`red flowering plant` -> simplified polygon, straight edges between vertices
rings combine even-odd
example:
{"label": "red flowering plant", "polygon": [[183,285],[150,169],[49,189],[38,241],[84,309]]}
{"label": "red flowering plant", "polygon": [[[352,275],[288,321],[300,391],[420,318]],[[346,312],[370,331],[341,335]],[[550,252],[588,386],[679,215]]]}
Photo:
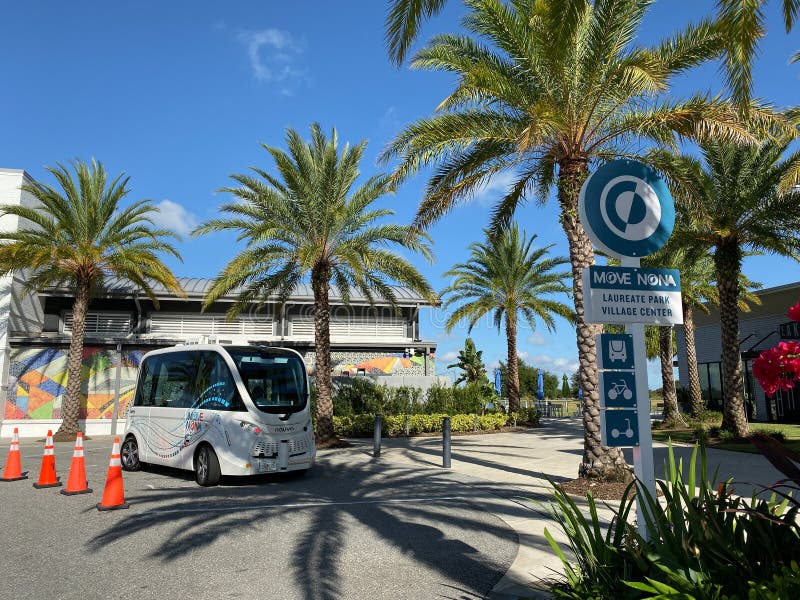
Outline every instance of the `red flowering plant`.
{"label": "red flowering plant", "polygon": [[[779,390],[788,390],[794,387],[796,380],[800,379],[800,342],[791,341],[787,342],[781,342],[775,347],[762,352],[758,358],[754,359],[752,366],[752,372],[767,395],[772,396]],[[800,301],[789,309],[788,317],[795,321],[800,321]]]}

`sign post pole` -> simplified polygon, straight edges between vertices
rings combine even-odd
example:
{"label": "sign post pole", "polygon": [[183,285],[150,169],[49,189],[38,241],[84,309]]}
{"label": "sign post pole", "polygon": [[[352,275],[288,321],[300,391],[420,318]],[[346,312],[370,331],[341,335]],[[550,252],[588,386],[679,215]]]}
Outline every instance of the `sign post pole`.
{"label": "sign post pole", "polygon": [[[644,488],[656,499],[654,463],[650,411],[649,387],[647,373],[647,362],[644,323],[631,323],[625,325],[625,331],[633,336],[634,360],[636,376],[637,420],[639,439],[639,445],[633,446],[634,473]],[[643,503],[637,499],[637,528],[639,533],[644,539],[648,539]],[[622,267],[640,267],[640,258],[621,258]]]}
{"label": "sign post pole", "polygon": [[[635,364],[630,365],[624,351],[626,343],[623,336],[599,335],[599,339],[609,341],[601,344],[601,422],[603,443],[614,447],[627,446],[632,448],[635,474],[642,487],[656,499],[656,493],[644,324],[673,324],[682,322],[679,272],[668,269],[641,269],[640,258],[656,252],[665,245],[671,234],[675,221],[674,204],[666,184],[651,167],[632,160],[614,160],[600,167],[586,179],[581,189],[578,206],[580,220],[593,245],[608,255],[620,258],[622,267],[590,267],[584,271],[585,315],[588,323],[624,323]],[[641,536],[647,540],[647,508],[637,495],[637,527]],[[632,366],[635,383],[624,371]],[[635,396],[629,386],[635,387]]]}

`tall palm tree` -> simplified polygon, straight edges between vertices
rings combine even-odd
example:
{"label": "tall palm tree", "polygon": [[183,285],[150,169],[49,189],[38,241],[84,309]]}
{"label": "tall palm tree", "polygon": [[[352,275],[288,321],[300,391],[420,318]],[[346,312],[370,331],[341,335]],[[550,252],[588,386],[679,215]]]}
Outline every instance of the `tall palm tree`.
{"label": "tall palm tree", "polygon": [[552,244],[537,249],[533,245],[536,239],[534,234],[529,240],[515,223],[498,234],[487,234],[486,242],[470,244],[471,255],[467,262],[458,264],[445,273],[445,277],[453,277],[453,282],[442,292],[443,308],[456,307],[444,325],[449,333],[460,321],[467,321],[470,332],[482,317],[490,314],[499,332],[505,322],[507,345],[509,410],[518,413],[520,397],[517,340],[518,319],[520,314],[534,330],[538,318],[551,331],[555,325],[553,314],[570,319],[574,317],[572,310],[567,306],[546,296],[568,292],[563,280],[569,273],[553,270],[567,262],[566,258],[551,258],[547,256]]}
{"label": "tall palm tree", "polygon": [[691,227],[682,231],[679,235],[712,248],[715,277],[719,298],[723,360],[723,389],[725,394],[723,428],[739,436],[745,436],[748,431],[744,401],[744,388],[739,343],[739,325],[738,316],[741,294],[740,279],[742,260],[746,249],[800,258],[800,194],[794,186],[800,174],[800,151],[785,155],[789,142],[768,141],[756,146],[742,146],[726,143],[705,143],[700,146],[703,160],[662,151],[653,152],[650,159],[668,177],[673,191],[691,215]]}
{"label": "tall palm tree", "polygon": [[[450,72],[458,77],[455,90],[439,104],[439,113],[408,126],[386,149],[384,159],[401,158],[395,177],[400,180],[427,166],[436,165],[414,223],[422,228],[442,217],[458,203],[467,200],[496,173],[509,170],[516,176],[505,197],[494,208],[493,223],[495,230],[511,219],[517,205],[533,196],[544,202],[554,184],[561,212],[560,221],[570,247],[581,383],[584,395],[584,455],[579,474],[603,477],[626,465],[619,449],[602,447],[600,437],[595,338],[601,327],[584,322],[582,270],[594,263],[594,250],[578,219],[577,205],[580,188],[594,162],[629,153],[632,138],[672,144],[674,137],[752,139],[731,105],[716,98],[697,96],[682,101],[667,96],[672,78],[720,53],[723,40],[708,20],[693,26],[651,48],[635,46],[636,32],[651,2],[647,0],[548,1],[516,0],[509,4],[498,0],[465,0],[470,10],[462,24],[474,36],[440,35],[415,56],[413,67]],[[775,121],[769,112],[753,104],[750,116],[761,124]]]}
{"label": "tall palm tree", "polygon": [[211,220],[195,229],[194,235],[220,231],[236,231],[247,246],[231,260],[214,280],[205,300],[206,307],[225,294],[239,289],[237,300],[227,312],[232,318],[254,302],[262,302],[272,295],[284,302],[303,278],[310,274],[314,300],[318,440],[324,442],[334,437],[330,365],[330,315],[329,294],[333,283],[345,304],[349,305],[350,291],[354,287],[372,303],[376,296],[395,303],[396,297],[389,281],[405,284],[435,303],[435,294],[419,271],[394,251],[394,247],[403,247],[431,258],[427,236],[409,227],[379,222],[394,211],[374,208],[373,204],[391,190],[389,177],[380,173],[354,188],[367,141],[340,149],[336,129],[328,139],[318,124],[312,124],[309,144],[293,128],[286,131],[287,152],[272,146],[263,146],[275,162],[276,176],[258,168],[252,168],[255,175],[238,174],[230,176],[239,186],[222,189],[237,199],[219,208],[227,216]]}
{"label": "tall palm tree", "polygon": [[486,380],[486,368],[482,358],[483,351],[477,350],[474,341],[468,337],[465,341],[465,349],[458,352],[457,362],[447,365],[447,369],[454,368],[459,368],[462,372],[453,384],[457,386],[460,383],[472,384]]}
{"label": "tall palm tree", "polygon": [[57,181],[58,187],[39,182],[22,185],[22,190],[32,195],[39,205],[35,208],[14,205],[0,207],[0,215],[15,215],[28,222],[16,231],[0,233],[0,271],[5,272],[18,269],[31,269],[25,285],[26,292],[38,291],[53,285],[70,284],[74,289],[72,336],[69,349],[66,393],[62,406],[63,421],[55,435],[60,440],[74,439],[79,427],[82,355],[86,314],[94,291],[101,288],[106,276],[116,276],[128,280],[143,290],[159,306],[152,288],[154,283],[162,284],[177,295],[185,295],[174,275],[158,256],[163,253],[180,259],[179,252],[164,238],[177,237],[174,233],[154,226],[152,218],[159,211],[149,200],[140,200],[123,209],[119,204],[129,193],[129,178],[121,174],[110,181],[101,162],[92,160],[90,165],[80,161],[73,162],[75,178],[64,165],[46,169]]}

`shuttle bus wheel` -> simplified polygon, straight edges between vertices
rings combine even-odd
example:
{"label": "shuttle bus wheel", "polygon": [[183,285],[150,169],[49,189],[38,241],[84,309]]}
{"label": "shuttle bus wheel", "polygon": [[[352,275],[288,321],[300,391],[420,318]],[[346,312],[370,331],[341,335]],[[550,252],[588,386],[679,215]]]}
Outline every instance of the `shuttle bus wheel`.
{"label": "shuttle bus wheel", "polygon": [[128,471],[139,471],[142,467],[142,463],[140,462],[138,444],[134,435],[129,435],[122,444],[120,456],[123,470]]}
{"label": "shuttle bus wheel", "polygon": [[199,447],[195,456],[194,465],[195,475],[197,483],[202,486],[213,486],[217,485],[220,479],[221,473],[219,462],[215,452],[209,444],[204,444]]}

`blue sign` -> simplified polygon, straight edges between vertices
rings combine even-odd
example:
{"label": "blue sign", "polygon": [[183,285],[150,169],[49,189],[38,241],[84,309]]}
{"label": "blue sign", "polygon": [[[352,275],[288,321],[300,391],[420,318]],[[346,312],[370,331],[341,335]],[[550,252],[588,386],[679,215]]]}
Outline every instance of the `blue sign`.
{"label": "blue sign", "polygon": [[579,197],[579,215],[581,223],[595,246],[609,255],[617,257],[640,257],[650,255],[665,245],[673,230],[675,218],[674,203],[667,186],[654,169],[637,161],[622,159],[606,163],[589,176],[582,187]]}
{"label": "blue sign", "polygon": [[606,446],[614,447],[639,446],[639,436],[637,420],[637,412],[634,410],[603,410],[601,413],[601,443]]}
{"label": "blue sign", "polygon": [[633,336],[629,334],[600,334],[596,337],[598,349],[598,368],[605,370],[634,370]]}
{"label": "blue sign", "polygon": [[624,371],[606,371],[599,374],[600,389],[602,393],[601,399],[601,407],[616,408],[635,408],[637,403],[636,380],[634,372]]}

